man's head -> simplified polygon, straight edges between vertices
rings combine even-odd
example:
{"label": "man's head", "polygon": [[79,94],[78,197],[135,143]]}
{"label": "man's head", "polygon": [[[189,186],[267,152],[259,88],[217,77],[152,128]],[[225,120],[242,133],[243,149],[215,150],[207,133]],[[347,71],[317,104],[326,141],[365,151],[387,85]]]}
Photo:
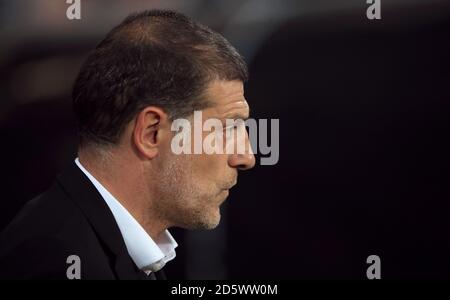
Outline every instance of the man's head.
{"label": "man's head", "polygon": [[118,161],[130,176],[134,176],[135,187],[148,203],[147,207],[153,211],[147,215],[158,218],[169,226],[180,226],[186,228],[213,228],[218,224],[220,217],[219,205],[225,200],[229,189],[237,181],[237,170],[251,168],[254,164],[253,154],[176,155],[171,150],[171,141],[175,133],[171,131],[171,123],[178,118],[191,118],[194,111],[201,110],[204,118],[216,118],[224,121],[228,118],[248,118],[249,109],[244,97],[243,84],[248,78],[246,64],[234,48],[218,33],[176,12],[154,10],[132,15],[111,31],[90,55],[81,70],[74,87],[73,95],[74,109],[79,122],[80,142],[80,152],[108,153],[109,163],[113,164]]}

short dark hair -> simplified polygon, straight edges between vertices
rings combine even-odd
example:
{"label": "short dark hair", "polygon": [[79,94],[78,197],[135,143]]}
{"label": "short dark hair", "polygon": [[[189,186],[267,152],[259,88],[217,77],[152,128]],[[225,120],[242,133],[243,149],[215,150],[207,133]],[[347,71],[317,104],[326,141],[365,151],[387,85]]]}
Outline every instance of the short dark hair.
{"label": "short dark hair", "polygon": [[208,101],[202,97],[207,84],[213,79],[247,81],[248,73],[246,64],[242,57],[230,43],[220,34],[180,13],[166,10],[149,10],[126,17],[122,23],[109,32],[88,57],[82,67],[74,85],[73,94],[73,106],[77,118],[81,143],[112,144],[117,143],[126,125],[145,107],[152,105],[160,107],[168,114],[171,120],[191,115],[194,110],[199,110],[208,106]]}

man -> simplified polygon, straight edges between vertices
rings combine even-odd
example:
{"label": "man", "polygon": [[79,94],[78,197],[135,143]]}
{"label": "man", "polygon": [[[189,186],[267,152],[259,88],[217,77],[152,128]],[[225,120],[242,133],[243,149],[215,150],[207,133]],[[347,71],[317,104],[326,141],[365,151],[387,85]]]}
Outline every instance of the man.
{"label": "man", "polygon": [[[79,125],[80,142],[78,156],[74,163],[57,178],[49,190],[27,204],[0,237],[0,278],[74,279],[163,279],[162,267],[174,257],[177,244],[167,229],[174,226],[190,229],[213,229],[220,222],[220,206],[237,180],[237,171],[254,167],[254,158],[250,148],[245,153],[176,155],[172,150],[172,140],[176,133],[172,129],[172,123],[179,118],[191,119],[195,111],[201,111],[204,120],[213,118],[221,120],[248,118],[249,108],[244,96],[243,84],[247,79],[247,68],[242,58],[222,36],[176,12],[152,10],[130,16],[110,32],[90,55],[81,69],[73,90],[73,106]],[[245,144],[250,143],[245,132]]]}

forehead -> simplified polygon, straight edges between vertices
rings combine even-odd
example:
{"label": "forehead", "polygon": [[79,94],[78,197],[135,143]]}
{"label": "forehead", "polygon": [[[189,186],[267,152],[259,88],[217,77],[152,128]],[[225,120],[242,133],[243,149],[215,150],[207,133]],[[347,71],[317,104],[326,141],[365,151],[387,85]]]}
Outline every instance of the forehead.
{"label": "forehead", "polygon": [[227,118],[248,118],[249,114],[249,106],[244,96],[244,87],[242,81],[229,81],[217,80],[210,83],[206,91],[207,99],[210,103],[209,108],[205,109],[205,112],[218,117]]}

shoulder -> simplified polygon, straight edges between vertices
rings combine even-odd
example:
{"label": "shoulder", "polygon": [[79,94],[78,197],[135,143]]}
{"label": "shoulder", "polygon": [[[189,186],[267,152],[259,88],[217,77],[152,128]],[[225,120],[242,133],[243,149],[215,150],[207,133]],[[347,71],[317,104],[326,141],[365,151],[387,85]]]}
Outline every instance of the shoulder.
{"label": "shoulder", "polygon": [[[0,235],[0,278],[21,279],[30,279],[34,278],[45,279],[67,279],[66,271],[69,263],[68,257],[79,257],[86,265],[94,264],[96,268],[101,264],[104,256],[103,250],[92,228],[82,212],[56,182],[50,189],[27,203],[10,224]],[[101,257],[95,263],[93,256]]]}
{"label": "shoulder", "polygon": [[11,242],[25,238],[31,238],[39,236],[65,236],[66,231],[72,230],[77,225],[79,230],[88,225],[80,210],[76,206],[74,202],[67,196],[59,185],[55,182],[50,189],[25,204],[13,220],[0,235],[0,240],[7,240]]}

